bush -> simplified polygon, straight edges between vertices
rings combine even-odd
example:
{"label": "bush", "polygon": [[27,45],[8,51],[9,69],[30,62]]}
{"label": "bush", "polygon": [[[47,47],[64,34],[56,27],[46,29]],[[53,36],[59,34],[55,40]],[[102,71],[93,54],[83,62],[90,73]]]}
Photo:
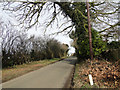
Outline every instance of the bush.
{"label": "bush", "polygon": [[[52,38],[53,39],[47,39],[43,40],[45,39],[38,37],[40,38],[35,38],[31,41],[29,40],[30,43],[33,43],[31,44],[29,44],[31,48],[28,48],[28,46],[25,47],[23,44],[19,45],[16,45],[20,47],[17,47],[17,48],[10,51],[5,50],[3,49],[2,51],[3,55],[2,62],[2,66],[3,68],[7,67],[11,67],[15,65],[19,65],[24,63],[28,63],[32,61],[44,60],[45,59],[59,58],[64,56],[67,55],[68,46],[65,45],[65,46],[56,40]],[[24,41],[21,43],[24,43],[25,39]],[[10,45],[9,47],[11,47]]]}
{"label": "bush", "polygon": [[114,62],[120,59],[120,54],[119,56],[120,52],[120,42],[114,41],[113,41],[107,44],[107,50],[106,51],[102,53],[102,57],[110,61]]}
{"label": "bush", "polygon": [[[89,37],[87,36],[82,35],[85,37],[81,39],[81,37],[78,38],[77,43],[77,49],[76,47],[77,51],[76,49],[77,56],[79,60],[82,59],[86,59],[90,58],[89,42]],[[101,53],[105,51],[106,49],[106,44],[102,39],[102,38],[96,30],[92,29],[92,44],[94,57],[99,57]],[[89,34],[87,33],[87,31],[85,35]]]}

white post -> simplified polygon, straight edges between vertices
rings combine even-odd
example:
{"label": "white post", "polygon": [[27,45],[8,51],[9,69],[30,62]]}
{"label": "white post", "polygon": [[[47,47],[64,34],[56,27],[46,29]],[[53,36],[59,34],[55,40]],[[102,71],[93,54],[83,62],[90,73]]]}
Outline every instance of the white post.
{"label": "white post", "polygon": [[92,76],[90,73],[89,76],[90,84],[93,85],[93,81]]}

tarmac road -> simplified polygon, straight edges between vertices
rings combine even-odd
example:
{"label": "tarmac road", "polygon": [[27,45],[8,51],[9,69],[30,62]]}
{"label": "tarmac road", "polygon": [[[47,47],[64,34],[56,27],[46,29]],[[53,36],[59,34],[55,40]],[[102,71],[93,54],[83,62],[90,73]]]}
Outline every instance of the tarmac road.
{"label": "tarmac road", "polygon": [[75,62],[77,61],[77,58],[75,57],[72,57],[65,59],[61,61],[49,65],[39,69],[31,72],[19,77],[4,83],[2,83],[2,88],[62,88],[64,87],[66,82],[70,75],[72,70],[73,70]]}

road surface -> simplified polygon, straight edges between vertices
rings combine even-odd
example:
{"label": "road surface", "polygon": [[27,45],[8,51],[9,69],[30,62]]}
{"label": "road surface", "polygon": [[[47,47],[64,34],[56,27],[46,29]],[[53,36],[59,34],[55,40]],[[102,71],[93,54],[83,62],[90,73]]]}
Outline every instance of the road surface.
{"label": "road surface", "polygon": [[70,75],[72,70],[73,70],[74,66],[75,63],[77,59],[75,58],[77,57],[72,57],[65,59],[61,61],[49,65],[39,69],[31,72],[19,77],[9,81],[2,84],[2,88],[63,88],[65,85]]}

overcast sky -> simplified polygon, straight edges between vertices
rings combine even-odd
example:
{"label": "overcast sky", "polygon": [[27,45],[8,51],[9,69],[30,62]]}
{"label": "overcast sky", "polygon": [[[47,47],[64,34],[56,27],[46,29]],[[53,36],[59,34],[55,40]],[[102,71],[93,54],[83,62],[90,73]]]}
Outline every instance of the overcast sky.
{"label": "overcast sky", "polygon": [[[57,32],[64,29],[65,27],[71,24],[71,23],[64,24],[60,29],[59,26],[63,24],[65,21],[66,23],[68,19],[66,19],[61,16],[59,16],[59,22],[56,22],[56,21],[52,24],[52,28],[51,26],[48,27],[46,32],[44,34],[45,27],[44,29],[44,24],[43,26],[41,22],[41,25],[42,26],[35,28],[37,27],[33,27],[27,31],[28,35],[28,37],[32,35],[35,35],[36,37],[39,36],[44,36],[44,35],[48,36],[53,33]],[[65,31],[64,33],[61,33],[57,35],[57,34],[49,36],[55,38],[56,39],[62,43],[67,44],[69,45],[69,49],[70,49],[68,53],[70,54],[75,52],[75,49],[73,47],[72,48],[70,44],[72,41],[73,40],[69,38],[69,35],[65,35]],[[16,24],[15,25],[19,23],[14,16],[14,14],[9,12],[3,11],[0,7],[0,17],[4,22],[9,23],[9,20],[12,24]],[[42,15],[40,21],[42,22],[45,21],[48,13],[47,13],[46,14],[45,13],[43,17]],[[21,29],[18,25],[17,29],[20,30]],[[69,32],[69,29],[68,30]]]}
{"label": "overcast sky", "polygon": [[[40,36],[44,36],[45,24],[43,24],[47,21],[49,21],[48,19],[51,14],[52,16],[52,12],[53,10],[51,9],[48,11],[45,6],[46,11],[44,11],[44,7],[40,15],[39,23],[40,21],[40,24],[41,22],[40,27],[33,27],[29,30],[27,32],[29,37],[31,35]],[[71,24],[71,22],[68,23],[69,20],[71,19],[67,18],[69,19],[64,18],[61,14],[58,16],[58,23],[57,20],[52,24],[52,28],[51,26],[48,27],[46,32],[45,35],[48,36],[49,34],[57,32],[63,30],[63,29]],[[74,53],[75,51],[76,50],[72,47],[71,47],[70,43],[72,42],[72,38],[71,40],[68,35],[64,35],[65,33],[66,32],[56,35],[50,36],[53,37],[62,43],[67,44],[68,44],[70,48],[69,53]],[[6,22],[10,21],[10,22],[15,24],[19,23],[14,16],[14,13],[13,13],[2,11],[2,9],[0,9],[0,20],[2,17],[2,21],[3,20]],[[103,24],[98,24],[100,23],[96,24],[95,22],[95,26],[93,25],[95,28],[96,26],[96,31],[98,26],[98,30],[100,27],[100,31],[103,26],[106,28],[107,26],[102,23]],[[119,20],[115,19],[113,20],[109,20],[111,21],[113,21],[109,23],[113,24],[115,23]],[[67,22],[66,24],[65,24],[60,28],[59,28],[63,23]],[[18,25],[17,30],[21,30],[21,29]],[[103,18],[98,17],[101,19]],[[109,11],[108,9],[107,13]],[[22,12],[17,12],[20,13]],[[58,6],[57,8],[59,8]],[[111,17],[113,17],[112,15]],[[69,32],[69,29],[68,30]]]}

